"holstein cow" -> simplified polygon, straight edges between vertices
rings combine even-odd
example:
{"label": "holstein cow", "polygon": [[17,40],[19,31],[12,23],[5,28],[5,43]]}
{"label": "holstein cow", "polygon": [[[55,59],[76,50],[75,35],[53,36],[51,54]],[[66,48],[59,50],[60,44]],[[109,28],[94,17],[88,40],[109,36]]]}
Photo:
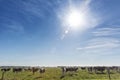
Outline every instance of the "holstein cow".
{"label": "holstein cow", "polygon": [[36,67],[32,67],[32,72],[34,76],[35,72],[37,72],[39,69]]}
{"label": "holstein cow", "polygon": [[87,67],[88,72],[91,73],[93,72],[93,67]]}
{"label": "holstein cow", "polygon": [[13,72],[22,72],[22,68],[13,68]]}
{"label": "holstein cow", "polygon": [[72,71],[76,72],[78,69],[78,67],[62,67],[62,72],[69,72],[67,71],[74,72]]}
{"label": "holstein cow", "polygon": [[104,72],[106,68],[107,67],[94,67],[94,68],[96,74],[99,70],[101,73],[105,73]]}
{"label": "holstein cow", "polygon": [[40,68],[39,71],[41,73],[45,73],[45,68]]}
{"label": "holstein cow", "polygon": [[120,67],[118,66],[113,66],[109,68],[111,69],[110,70],[118,72],[120,72]]}
{"label": "holstein cow", "polygon": [[61,67],[62,71],[62,76],[59,78],[63,78],[66,72],[76,72],[78,69],[78,67]]}
{"label": "holstein cow", "polygon": [[7,71],[10,71],[10,68],[3,68],[0,70],[5,72]]}

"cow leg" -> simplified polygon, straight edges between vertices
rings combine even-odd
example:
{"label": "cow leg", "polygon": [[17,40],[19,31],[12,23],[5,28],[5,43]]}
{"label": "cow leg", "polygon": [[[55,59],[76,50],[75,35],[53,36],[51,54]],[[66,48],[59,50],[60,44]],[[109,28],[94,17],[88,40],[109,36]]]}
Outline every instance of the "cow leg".
{"label": "cow leg", "polygon": [[109,80],[111,80],[110,72],[110,68],[107,68],[107,72],[108,74]]}
{"label": "cow leg", "polygon": [[65,72],[62,72],[62,74],[60,78],[60,79],[64,78],[65,74]]}

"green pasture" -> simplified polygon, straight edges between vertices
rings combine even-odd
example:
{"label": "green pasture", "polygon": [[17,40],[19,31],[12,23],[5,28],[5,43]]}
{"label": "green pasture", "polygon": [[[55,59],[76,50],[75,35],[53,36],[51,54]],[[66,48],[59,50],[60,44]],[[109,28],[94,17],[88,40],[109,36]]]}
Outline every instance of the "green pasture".
{"label": "green pasture", "polygon": [[[96,74],[93,72],[94,73],[90,73],[86,70],[80,70],[80,69],[76,72],[67,72],[63,78],[61,78],[62,74],[62,72],[60,68],[45,68],[46,70],[46,72],[42,74],[41,74],[38,72],[36,72],[33,76],[32,72],[28,71],[24,71],[17,73],[13,73],[12,70],[7,72],[4,74],[4,79],[2,80],[109,80],[109,78],[107,73],[105,70],[104,74],[98,73],[100,74]],[[111,71],[110,77],[111,75],[111,80],[120,80],[120,73],[114,72],[116,71]],[[0,78],[2,77],[2,73],[0,70]]]}

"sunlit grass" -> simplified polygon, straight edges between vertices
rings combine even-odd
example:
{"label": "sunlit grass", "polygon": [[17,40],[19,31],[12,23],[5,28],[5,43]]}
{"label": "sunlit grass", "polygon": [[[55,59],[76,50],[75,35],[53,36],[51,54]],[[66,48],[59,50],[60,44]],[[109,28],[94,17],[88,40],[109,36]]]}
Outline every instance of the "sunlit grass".
{"label": "sunlit grass", "polygon": [[[32,72],[29,71],[25,71],[17,73],[13,73],[12,71],[6,72],[4,76],[4,80],[109,80],[107,72],[105,70],[105,73],[103,74],[87,73],[89,72],[86,70],[79,70],[75,73],[67,72],[64,77],[65,78],[60,79],[62,78],[60,78],[62,74],[61,71],[61,69],[59,68],[46,68],[46,72],[42,74],[41,74],[38,72],[36,72],[33,76]],[[114,71],[112,71],[111,78],[111,80],[120,80],[120,73],[118,73]],[[2,74],[1,70],[0,73],[0,79],[2,75]]]}

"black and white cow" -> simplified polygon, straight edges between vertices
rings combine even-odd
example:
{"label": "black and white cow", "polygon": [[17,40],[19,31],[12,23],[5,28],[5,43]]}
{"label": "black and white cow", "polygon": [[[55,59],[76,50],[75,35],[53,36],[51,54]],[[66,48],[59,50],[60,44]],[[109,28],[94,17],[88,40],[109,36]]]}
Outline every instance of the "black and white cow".
{"label": "black and white cow", "polygon": [[13,72],[15,73],[18,72],[22,72],[23,69],[21,68],[13,68]]}
{"label": "black and white cow", "polygon": [[61,79],[64,78],[66,72],[77,72],[78,68],[79,67],[61,67],[62,71],[62,76],[60,77]]}
{"label": "black and white cow", "polygon": [[11,70],[11,68],[3,68],[0,70],[6,72]]}
{"label": "black and white cow", "polygon": [[88,72],[91,73],[93,72],[93,67],[87,67]]}
{"label": "black and white cow", "polygon": [[104,73],[104,72],[106,68],[107,67],[102,66],[104,67],[97,66],[99,67],[94,67],[95,73],[98,73],[98,71],[102,73]]}
{"label": "black and white cow", "polygon": [[76,72],[78,69],[78,67],[61,67],[62,71],[63,74],[67,72]]}
{"label": "black and white cow", "polygon": [[32,67],[32,72],[34,76],[35,72],[36,72],[40,69],[36,67]]}
{"label": "black and white cow", "polygon": [[45,73],[45,68],[40,68],[39,71],[41,73]]}

